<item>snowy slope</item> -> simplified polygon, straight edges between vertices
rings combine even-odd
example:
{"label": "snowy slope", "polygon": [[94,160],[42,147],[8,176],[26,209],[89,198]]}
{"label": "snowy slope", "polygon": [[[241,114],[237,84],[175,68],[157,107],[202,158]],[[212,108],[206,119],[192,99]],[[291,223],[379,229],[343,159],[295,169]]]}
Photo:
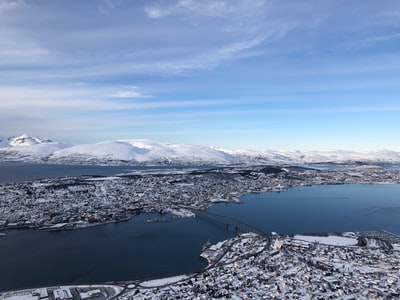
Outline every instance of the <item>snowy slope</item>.
{"label": "snowy slope", "polygon": [[70,146],[70,145],[62,143],[52,141],[48,139],[44,139],[37,137],[31,137],[26,134],[16,137],[0,137],[0,161],[18,161],[35,162],[46,161],[50,155],[51,155],[56,151]]}
{"label": "snowy slope", "polygon": [[52,143],[52,141],[48,139],[41,139],[40,137],[34,136],[36,137],[31,137],[26,134],[24,134],[22,135],[17,137],[9,138],[9,145],[15,147],[21,147],[28,146],[26,147],[42,144]]}
{"label": "snowy slope", "polygon": [[0,136],[0,161],[42,162],[76,164],[209,164],[276,164],[280,165],[295,164],[326,163],[387,163],[400,164],[400,152],[385,150],[366,152],[359,152],[339,150],[302,152],[298,151],[283,151],[267,150],[263,151],[243,150],[227,150],[220,148],[189,145],[181,145],[140,139],[108,141],[92,144],[70,145],[36,137],[31,137],[25,134],[20,136],[8,138]]}
{"label": "snowy slope", "polygon": [[166,163],[230,163],[234,161],[235,157],[223,152],[206,147],[187,145],[180,145],[143,140],[121,140],[119,141],[109,141],[93,144],[78,145],[56,151],[51,155],[50,159],[64,162],[81,160],[88,162],[92,161],[107,162],[115,162],[119,161],[143,163],[151,162]]}
{"label": "snowy slope", "polygon": [[227,150],[219,148],[215,148],[219,150],[230,154],[243,162],[253,162],[279,164],[304,164],[327,163],[343,164],[360,163],[379,163],[400,164],[400,152],[386,150],[382,150],[363,152],[358,152],[346,150],[307,151],[309,152],[293,151],[288,151],[266,150],[262,151],[246,150]]}

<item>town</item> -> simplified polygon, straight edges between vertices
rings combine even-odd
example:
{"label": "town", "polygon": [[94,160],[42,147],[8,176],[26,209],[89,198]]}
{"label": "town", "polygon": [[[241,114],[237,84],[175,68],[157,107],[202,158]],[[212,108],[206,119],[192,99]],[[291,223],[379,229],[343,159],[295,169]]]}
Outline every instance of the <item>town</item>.
{"label": "town", "polygon": [[270,191],[280,192],[297,185],[336,184],[359,184],[400,183],[400,171],[386,168],[366,166],[326,169],[321,170],[301,167],[253,166],[242,167],[224,167],[211,169],[165,170],[139,171],[128,175],[112,177],[92,177],[56,178],[0,185],[0,229],[34,228],[42,230],[63,230],[84,228],[114,222],[126,221],[140,213],[158,213],[163,214],[170,212],[178,217],[194,215],[188,209],[205,210],[215,202],[233,202],[240,203],[240,195]]}
{"label": "town", "polygon": [[206,247],[200,255],[209,262],[209,266],[201,272],[160,279],[99,285],[62,286],[1,293],[0,299],[7,300],[27,299],[44,300],[93,299],[235,299],[384,299],[397,299],[400,295],[400,237],[386,232],[370,232],[358,233],[349,232],[339,235],[331,235],[307,236],[303,235],[281,236],[275,233],[269,236],[252,233],[243,233],[233,238]]}
{"label": "town", "polygon": [[[0,293],[0,299],[6,300],[29,299],[41,300],[82,299],[211,299],[218,298],[241,299],[345,299],[394,299],[400,296],[400,236],[385,232],[366,232],[335,234],[281,236],[277,233],[243,232],[230,239],[211,245],[205,245],[199,256],[208,262],[208,267],[199,272],[160,279],[110,283],[99,285],[59,286]],[[191,217],[218,202],[240,203],[240,196],[249,193],[257,193],[266,191],[280,192],[297,185],[336,184],[377,184],[400,183],[400,172],[394,169],[371,166],[360,166],[320,169],[300,167],[256,166],[239,166],[202,169],[141,170],[131,174],[111,177],[84,176],[73,178],[55,178],[0,185],[0,228],[6,233],[8,229],[27,228],[43,230],[71,230],[128,220],[140,213],[157,213],[163,215],[169,212],[176,217]]]}

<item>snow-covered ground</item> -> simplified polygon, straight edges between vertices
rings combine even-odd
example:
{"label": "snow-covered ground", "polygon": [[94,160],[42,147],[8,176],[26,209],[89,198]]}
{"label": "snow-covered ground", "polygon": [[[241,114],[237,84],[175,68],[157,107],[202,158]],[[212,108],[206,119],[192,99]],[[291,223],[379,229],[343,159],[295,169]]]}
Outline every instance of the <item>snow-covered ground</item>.
{"label": "snow-covered ground", "polygon": [[186,279],[191,276],[187,275],[179,275],[177,276],[176,276],[164,278],[152,280],[142,282],[140,285],[142,287],[155,287],[162,286],[175,283]]}
{"label": "snow-covered ground", "polygon": [[336,236],[332,235],[328,236],[315,236],[299,235],[295,235],[293,239],[313,243],[318,243],[326,245],[341,246],[353,246],[357,245],[358,241],[356,238],[345,237],[341,236]]}
{"label": "snow-covered ground", "polygon": [[110,176],[106,177],[96,177],[85,179],[88,181],[101,181],[114,180],[118,180],[122,178],[120,177],[113,176]]}
{"label": "snow-covered ground", "polygon": [[177,209],[169,209],[169,213],[170,212],[175,216],[181,218],[194,218],[195,216],[195,214],[189,210],[181,208]]}
{"label": "snow-covered ground", "polygon": [[352,163],[356,162],[375,163],[385,163],[400,164],[400,152],[385,150],[361,152],[339,150],[303,152],[299,151],[287,151],[265,150],[261,151],[247,150],[229,150],[220,148],[191,145],[183,145],[139,139],[107,141],[91,144],[70,145],[37,137],[32,137],[25,134],[15,137],[0,137],[0,161],[47,162],[56,163],[79,164],[87,163],[96,164],[147,164],[151,163],[164,164],[234,164],[238,163],[259,164],[301,164],[324,163]]}

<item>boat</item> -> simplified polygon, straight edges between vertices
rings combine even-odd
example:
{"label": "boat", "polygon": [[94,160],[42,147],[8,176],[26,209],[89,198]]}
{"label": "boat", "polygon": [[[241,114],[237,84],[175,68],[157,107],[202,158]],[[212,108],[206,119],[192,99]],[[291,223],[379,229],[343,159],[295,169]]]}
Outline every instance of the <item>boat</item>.
{"label": "boat", "polygon": [[7,235],[4,233],[0,233],[0,237],[3,237]]}

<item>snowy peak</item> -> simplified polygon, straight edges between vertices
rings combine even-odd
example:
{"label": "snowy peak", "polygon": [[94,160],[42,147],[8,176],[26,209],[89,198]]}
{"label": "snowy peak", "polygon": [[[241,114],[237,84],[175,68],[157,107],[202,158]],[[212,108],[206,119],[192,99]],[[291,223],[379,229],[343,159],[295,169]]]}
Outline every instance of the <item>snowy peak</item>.
{"label": "snowy peak", "polygon": [[44,139],[36,136],[32,137],[26,134],[15,137],[7,137],[9,138],[0,137],[0,161],[10,161],[33,162],[41,162],[48,161],[49,156],[50,156],[56,151],[70,146],[70,145],[62,143],[52,141],[48,139]]}
{"label": "snowy peak", "polygon": [[222,164],[273,164],[277,165],[326,163],[349,164],[359,163],[374,164],[400,164],[400,152],[385,150],[361,152],[339,150],[303,152],[299,151],[286,151],[266,150],[262,151],[246,150],[226,150],[222,148],[177,144],[139,139],[107,141],[91,144],[69,145],[24,134],[18,137],[6,138],[0,137],[0,161],[41,162],[72,164],[88,164],[111,165],[128,164],[132,165],[139,164],[213,165]]}
{"label": "snowy peak", "polygon": [[48,139],[43,139],[39,137],[35,136],[36,137],[31,137],[26,134],[24,134],[22,135],[17,137],[11,138],[10,139],[9,145],[15,147],[26,147],[36,145],[38,144],[51,143],[52,141]]}

